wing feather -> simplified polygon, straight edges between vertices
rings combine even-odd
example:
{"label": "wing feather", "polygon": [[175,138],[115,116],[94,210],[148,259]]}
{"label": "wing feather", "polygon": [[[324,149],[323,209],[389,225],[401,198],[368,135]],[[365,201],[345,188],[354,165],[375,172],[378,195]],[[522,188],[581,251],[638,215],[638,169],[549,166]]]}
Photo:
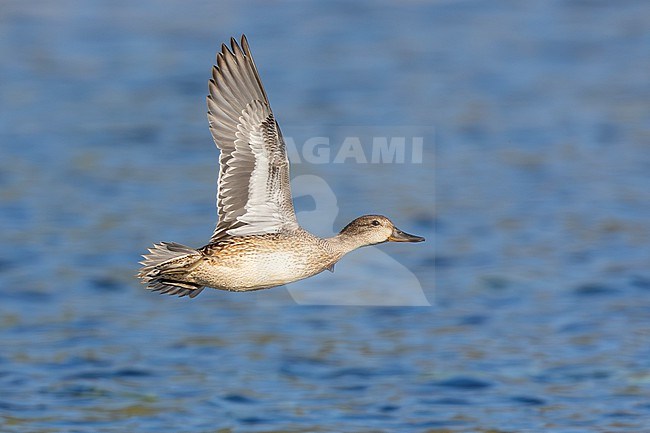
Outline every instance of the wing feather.
{"label": "wing feather", "polygon": [[270,233],[298,228],[292,201],[290,187],[289,164],[285,147],[279,127],[276,122],[253,60],[246,38],[242,35],[241,46],[231,38],[231,49],[223,45],[208,85],[209,91],[207,102],[210,130],[217,147],[221,150],[217,200],[219,221],[212,237],[212,242],[231,236]]}

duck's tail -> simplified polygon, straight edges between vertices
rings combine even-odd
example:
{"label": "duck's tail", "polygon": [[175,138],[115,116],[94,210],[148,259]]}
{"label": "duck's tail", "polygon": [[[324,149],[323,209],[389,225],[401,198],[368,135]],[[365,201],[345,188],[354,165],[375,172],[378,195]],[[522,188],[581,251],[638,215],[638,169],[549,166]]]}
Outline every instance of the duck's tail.
{"label": "duck's tail", "polygon": [[174,242],[161,242],[148,249],[149,253],[143,255],[144,260],[139,263],[143,266],[137,275],[143,283],[147,285],[147,289],[165,294],[174,295],[181,297],[188,295],[192,298],[196,297],[204,288],[200,285],[187,280],[187,275],[203,256],[200,252],[192,248]]}

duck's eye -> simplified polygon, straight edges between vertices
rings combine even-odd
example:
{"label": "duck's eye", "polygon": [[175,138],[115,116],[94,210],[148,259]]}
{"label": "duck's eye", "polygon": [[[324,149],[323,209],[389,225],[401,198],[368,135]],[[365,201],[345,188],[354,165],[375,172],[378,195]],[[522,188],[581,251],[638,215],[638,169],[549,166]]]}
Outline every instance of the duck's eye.
{"label": "duck's eye", "polygon": [[374,220],[370,223],[374,226],[379,226],[380,224],[378,220]]}

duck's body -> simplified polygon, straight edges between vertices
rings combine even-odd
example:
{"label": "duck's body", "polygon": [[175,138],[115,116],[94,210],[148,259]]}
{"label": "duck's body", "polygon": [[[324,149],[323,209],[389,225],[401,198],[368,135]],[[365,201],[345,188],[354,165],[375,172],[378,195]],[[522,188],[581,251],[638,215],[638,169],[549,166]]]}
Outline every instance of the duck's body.
{"label": "duck's body", "polygon": [[321,272],[331,266],[341,257],[341,253],[334,250],[328,241],[317,237],[301,229],[295,232],[246,236],[233,238],[205,246],[199,250],[203,257],[202,262],[193,273],[196,282],[204,286],[217,287],[235,291],[247,291],[273,287],[306,278]]}
{"label": "duck's body", "polygon": [[208,112],[211,133],[217,146],[221,151],[217,203],[219,221],[210,242],[202,248],[195,249],[176,243],[162,242],[149,249],[138,275],[149,289],[163,293],[194,297],[205,287],[234,291],[248,291],[269,288],[310,277],[327,269],[332,270],[335,263],[349,252],[359,247],[388,241],[419,242],[424,238],[407,234],[396,228],[388,218],[378,215],[368,215],[355,219],[336,236],[329,238],[318,238],[300,227],[295,217],[289,182],[289,164],[284,143],[256,69],[246,39],[242,36],[241,47],[231,38],[231,51],[224,45],[218,56],[209,87]]}

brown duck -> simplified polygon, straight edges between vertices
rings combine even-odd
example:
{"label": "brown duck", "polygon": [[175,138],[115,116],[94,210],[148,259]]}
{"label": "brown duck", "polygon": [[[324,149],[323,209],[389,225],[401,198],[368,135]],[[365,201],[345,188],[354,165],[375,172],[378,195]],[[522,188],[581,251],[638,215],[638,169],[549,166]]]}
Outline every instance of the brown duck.
{"label": "brown duck", "polygon": [[154,245],[144,257],[138,276],[148,289],[166,294],[195,297],[206,287],[232,291],[248,291],[269,288],[303,279],[333,268],[335,263],[347,253],[359,247],[387,242],[423,242],[424,238],[402,232],[386,217],[379,215],[365,215],[354,220],[338,234],[330,238],[320,238],[304,230],[296,220],[290,188],[289,164],[282,136],[255,66],[246,37],[242,35],[241,46],[231,38],[231,49],[223,44],[209,82],[208,115],[211,134],[221,152],[217,199],[219,221],[209,243],[198,250],[172,242],[162,242]]}

